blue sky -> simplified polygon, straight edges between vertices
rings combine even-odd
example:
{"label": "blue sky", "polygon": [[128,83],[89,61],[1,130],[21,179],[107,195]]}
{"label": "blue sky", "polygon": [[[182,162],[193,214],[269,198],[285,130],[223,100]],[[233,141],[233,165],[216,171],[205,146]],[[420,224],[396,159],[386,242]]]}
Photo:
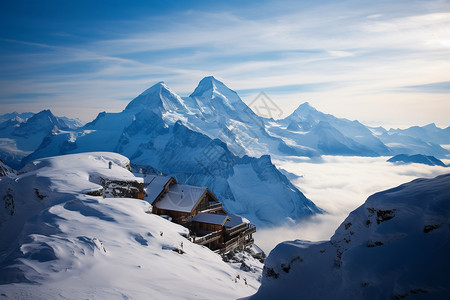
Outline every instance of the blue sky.
{"label": "blue sky", "polygon": [[162,81],[181,96],[189,95],[203,76],[213,75],[235,90],[248,104],[261,91],[265,91],[283,110],[284,115],[288,115],[300,104],[307,101],[322,111],[342,117],[360,120],[370,125],[400,126],[421,125],[433,122],[441,126],[450,126],[450,1],[191,1],[16,1],[1,0],[0,8],[0,111],[38,111],[49,108],[56,114],[91,120],[101,111],[121,111],[129,101],[154,83]]}

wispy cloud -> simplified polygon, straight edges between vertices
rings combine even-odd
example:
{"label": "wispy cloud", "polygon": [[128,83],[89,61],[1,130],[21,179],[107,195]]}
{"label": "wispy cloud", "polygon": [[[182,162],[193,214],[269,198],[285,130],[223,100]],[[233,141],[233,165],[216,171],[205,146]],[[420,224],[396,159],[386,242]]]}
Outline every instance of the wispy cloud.
{"label": "wispy cloud", "polygon": [[407,86],[403,87],[403,89],[399,89],[399,91],[408,92],[415,91],[425,93],[450,93],[450,81],[447,81],[443,82],[438,82],[426,84],[419,85]]}
{"label": "wispy cloud", "polygon": [[[65,95],[72,91],[78,99],[88,97],[90,103],[95,94],[97,104],[103,103],[105,109],[118,109],[108,104],[129,95],[130,99],[151,84],[163,80],[179,94],[188,95],[203,76],[214,75],[222,79],[232,88],[244,92],[244,100],[250,101],[254,91],[267,90],[285,112],[291,112],[302,100],[308,100],[314,105],[333,108],[327,112],[365,121],[383,120],[383,115],[394,100],[391,96],[403,89],[395,98],[402,99],[416,99],[411,104],[420,106],[424,98],[412,97],[404,91],[404,87],[418,86],[434,82],[447,82],[450,63],[448,33],[450,29],[450,4],[442,1],[409,3],[401,1],[384,5],[373,2],[346,1],[301,5],[293,1],[282,7],[271,1],[266,1],[256,9],[242,8],[221,10],[213,5],[199,9],[184,9],[168,14],[118,20],[107,31],[108,22],[98,23],[104,27],[96,28],[96,38],[82,39],[70,34],[58,35],[64,39],[78,41],[60,44],[49,41],[38,43],[3,38],[0,42],[19,45],[17,52],[6,52],[0,56],[0,66],[5,72],[0,76],[1,98],[20,92],[27,83],[26,92],[51,93]],[[363,108],[353,109],[355,103],[363,103],[370,107],[377,98],[379,115],[374,116],[374,112]],[[41,102],[42,109],[61,101],[61,95]],[[422,117],[438,123],[449,122],[444,118],[431,114]],[[412,123],[417,118],[406,114],[395,118],[405,123]],[[442,104],[435,107],[435,112],[450,109],[439,101],[434,102]],[[7,85],[12,77],[23,85]],[[36,46],[40,51],[19,47]],[[93,108],[91,113],[83,118],[88,119],[95,115]],[[409,87],[411,93],[419,92]],[[86,95],[87,87],[92,94]],[[390,123],[394,119],[384,119]]]}
{"label": "wispy cloud", "polygon": [[10,43],[22,44],[23,45],[39,47],[44,48],[55,48],[51,46],[46,44],[41,43],[37,43],[24,41],[10,39],[0,38],[0,41]]}

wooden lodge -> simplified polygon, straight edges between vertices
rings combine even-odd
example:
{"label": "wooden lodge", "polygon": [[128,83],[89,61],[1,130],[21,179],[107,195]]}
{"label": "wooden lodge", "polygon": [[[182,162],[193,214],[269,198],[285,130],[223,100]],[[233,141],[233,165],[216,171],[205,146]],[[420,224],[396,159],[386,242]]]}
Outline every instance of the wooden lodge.
{"label": "wooden lodge", "polygon": [[206,246],[220,253],[225,253],[236,248],[243,248],[253,244],[252,234],[256,231],[256,227],[248,222],[248,220],[237,215],[227,213],[217,198],[208,188],[195,186],[178,184],[176,180],[172,177],[165,176],[147,175],[144,179],[144,183],[147,193],[146,200],[152,204],[154,214],[170,217],[173,222],[180,224],[190,229],[193,242]]}

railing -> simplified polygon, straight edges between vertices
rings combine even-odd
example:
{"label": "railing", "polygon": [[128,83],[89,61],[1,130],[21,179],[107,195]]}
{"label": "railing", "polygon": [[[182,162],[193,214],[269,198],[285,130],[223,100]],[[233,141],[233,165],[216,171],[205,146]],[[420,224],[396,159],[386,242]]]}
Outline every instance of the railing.
{"label": "railing", "polygon": [[231,228],[226,229],[226,233],[229,235],[233,235],[237,233],[238,232],[244,231],[244,235],[250,234],[256,232],[256,226],[252,224],[248,224],[244,223]]}
{"label": "railing", "polygon": [[235,243],[236,242],[238,242],[240,238],[238,235],[237,237],[233,238],[222,244],[223,247],[227,247]]}
{"label": "railing", "polygon": [[253,238],[245,241],[245,246],[246,246],[250,245],[254,243],[254,239]]}
{"label": "railing", "polygon": [[[239,246],[247,246],[253,243],[254,240],[248,236],[256,231],[256,226],[252,224],[244,224],[246,223],[228,229],[224,231],[229,235],[238,232],[242,233],[230,239],[224,243],[217,244],[218,250],[215,251],[222,254],[227,252]],[[222,231],[215,231],[203,236],[198,238],[194,238],[193,242],[200,245],[204,245],[218,240],[222,237]]]}
{"label": "railing", "polygon": [[200,212],[212,212],[222,209],[223,207],[222,203],[218,202],[220,203],[217,203],[210,205],[205,209]]}
{"label": "railing", "polygon": [[220,244],[219,245],[219,253],[225,253],[235,248],[236,248],[237,244],[239,244],[240,237],[238,236],[224,243]]}
{"label": "railing", "polygon": [[240,224],[236,226],[231,228],[227,228],[226,231],[227,234],[232,235],[238,232],[245,230],[247,228],[247,224],[245,223],[241,223],[243,224]]}
{"label": "railing", "polygon": [[194,238],[194,240],[193,242],[200,245],[204,245],[213,241],[220,239],[222,232],[223,231],[216,231],[203,236],[198,238]]}
{"label": "railing", "polygon": [[227,252],[240,246],[247,246],[253,243],[254,243],[254,239],[246,239],[245,236],[239,236],[230,240],[225,243],[221,244],[219,244],[220,249],[219,247],[218,253],[222,254]]}
{"label": "railing", "polygon": [[246,235],[251,234],[256,232],[256,226],[252,224],[249,224],[248,228],[245,230],[244,235]]}

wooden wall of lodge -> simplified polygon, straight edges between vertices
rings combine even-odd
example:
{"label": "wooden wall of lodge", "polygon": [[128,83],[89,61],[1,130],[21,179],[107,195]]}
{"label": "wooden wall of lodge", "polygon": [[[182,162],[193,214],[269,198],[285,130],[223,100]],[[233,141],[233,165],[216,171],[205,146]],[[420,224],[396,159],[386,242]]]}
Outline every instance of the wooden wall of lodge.
{"label": "wooden wall of lodge", "polygon": [[206,231],[213,232],[223,230],[223,226],[219,224],[201,223],[197,222],[193,222],[193,227],[194,231]]}

